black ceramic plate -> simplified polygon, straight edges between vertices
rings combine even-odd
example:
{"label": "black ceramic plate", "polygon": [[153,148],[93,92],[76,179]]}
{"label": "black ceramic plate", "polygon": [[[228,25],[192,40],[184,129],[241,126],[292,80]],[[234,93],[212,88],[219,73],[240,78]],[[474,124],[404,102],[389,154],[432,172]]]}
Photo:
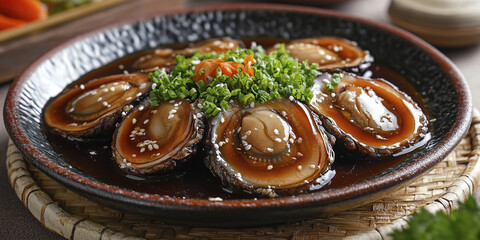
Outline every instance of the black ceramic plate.
{"label": "black ceramic plate", "polygon": [[[244,6],[236,5],[222,7],[199,9],[154,17],[101,30],[78,37],[54,49],[30,66],[13,84],[8,96],[5,109],[5,120],[10,136],[25,158],[33,165],[69,188],[104,204],[125,210],[158,217],[165,221],[199,225],[248,225],[290,221],[314,217],[320,214],[350,208],[378,198],[409,182],[441,161],[460,141],[469,127],[471,116],[471,102],[469,90],[462,76],[454,65],[439,52],[421,40],[397,28],[325,10],[289,6],[263,5]],[[432,138],[425,147],[398,164],[370,178],[348,186],[294,196],[266,199],[246,198],[211,202],[207,199],[170,197],[122,188],[100,181],[72,166],[55,150],[42,132],[40,124],[42,108],[49,98],[56,95],[68,84],[88,72],[125,55],[139,50],[177,43],[197,41],[216,37],[292,39],[311,37],[322,35],[333,35],[356,41],[361,47],[370,51],[376,62],[404,76],[413,86],[425,101],[425,107],[432,121],[431,130]]]}

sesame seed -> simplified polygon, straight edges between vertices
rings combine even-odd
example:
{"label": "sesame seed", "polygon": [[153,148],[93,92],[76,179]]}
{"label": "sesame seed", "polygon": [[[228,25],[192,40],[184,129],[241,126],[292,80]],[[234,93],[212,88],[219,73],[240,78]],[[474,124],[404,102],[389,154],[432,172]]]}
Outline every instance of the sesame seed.
{"label": "sesame seed", "polygon": [[139,107],[139,111],[143,111],[145,107],[142,105]]}
{"label": "sesame seed", "polygon": [[85,87],[82,83],[80,86],[80,89],[84,90],[85,88]]}
{"label": "sesame seed", "polygon": [[219,197],[209,197],[208,200],[211,201],[223,201],[223,199]]}
{"label": "sesame seed", "polygon": [[335,97],[336,95],[333,91],[331,94],[331,97]]}
{"label": "sesame seed", "polygon": [[297,168],[298,170],[302,170],[302,166],[300,165],[298,165]]}
{"label": "sesame seed", "polygon": [[302,143],[303,141],[303,140],[300,136],[297,140],[298,143]]}
{"label": "sesame seed", "polygon": [[103,100],[102,96],[101,98],[100,96],[97,100],[97,102],[99,102]]}
{"label": "sesame seed", "polygon": [[272,152],[275,151],[271,148],[270,148],[265,149],[269,152]]}
{"label": "sesame seed", "polygon": [[304,155],[300,152],[299,152],[296,154],[300,157],[302,157]]}
{"label": "sesame seed", "polygon": [[96,155],[98,154],[94,151],[93,151],[88,152],[92,155]]}
{"label": "sesame seed", "polygon": [[169,114],[168,117],[168,119],[171,119],[175,116],[173,114]]}
{"label": "sesame seed", "polygon": [[274,131],[274,132],[277,136],[279,134],[279,130],[275,128]]}
{"label": "sesame seed", "polygon": [[140,150],[140,153],[142,153],[146,150],[145,149],[143,146]]}
{"label": "sesame seed", "polygon": [[128,101],[132,100],[132,97],[127,97],[126,100]]}
{"label": "sesame seed", "polygon": [[237,129],[237,133],[239,133],[241,131],[241,127],[238,127]]}
{"label": "sesame seed", "polygon": [[132,124],[135,124],[137,121],[137,119],[135,118],[132,119]]}
{"label": "sesame seed", "polygon": [[136,97],[139,97],[143,94],[140,92],[136,94]]}
{"label": "sesame seed", "polygon": [[313,164],[309,165],[309,166],[314,169],[315,168],[317,167]]}
{"label": "sesame seed", "polygon": [[130,73],[126,70],[125,70],[122,72],[126,75],[128,75]]}
{"label": "sesame seed", "polygon": [[292,138],[290,138],[289,141],[292,145],[294,143],[294,139]]}
{"label": "sesame seed", "polygon": [[281,112],[281,113],[283,117],[286,117],[287,115],[288,114],[284,111]]}
{"label": "sesame seed", "polygon": [[102,104],[104,105],[102,106],[108,106],[109,105],[108,102],[104,101]]}
{"label": "sesame seed", "polygon": [[131,166],[131,163],[129,162],[125,165],[130,166]]}
{"label": "sesame seed", "polygon": [[137,155],[135,154],[130,155],[135,158]]}
{"label": "sesame seed", "polygon": [[110,89],[112,92],[115,91],[115,87],[111,87]]}
{"label": "sesame seed", "polygon": [[153,146],[152,145],[148,145],[148,150],[151,151],[153,150]]}
{"label": "sesame seed", "polygon": [[223,123],[225,122],[225,119],[222,117],[221,116],[220,122]]}
{"label": "sesame seed", "polygon": [[143,123],[143,124],[147,124],[149,121],[149,119],[146,119]]}
{"label": "sesame seed", "polygon": [[252,146],[249,144],[245,146],[245,150],[247,150],[247,151],[251,149]]}
{"label": "sesame seed", "polygon": [[73,107],[69,109],[69,111],[70,113],[75,111],[75,109]]}
{"label": "sesame seed", "polygon": [[289,96],[289,100],[292,101],[294,101],[294,97],[293,96]]}
{"label": "sesame seed", "polygon": [[279,143],[281,143],[283,141],[279,138],[275,138],[275,141]]}
{"label": "sesame seed", "polygon": [[154,145],[153,143],[153,148],[158,150],[159,149],[159,145],[155,143]]}
{"label": "sesame seed", "polygon": [[268,165],[267,168],[267,170],[272,170],[273,168],[273,166],[272,165]]}

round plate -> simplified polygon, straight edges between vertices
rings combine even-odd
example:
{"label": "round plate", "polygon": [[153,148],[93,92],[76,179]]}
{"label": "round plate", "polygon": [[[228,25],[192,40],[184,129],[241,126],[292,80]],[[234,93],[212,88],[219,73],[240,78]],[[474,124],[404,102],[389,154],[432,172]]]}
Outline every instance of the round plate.
{"label": "round plate", "polygon": [[[397,28],[331,11],[301,7],[272,5],[255,5],[249,4],[197,9],[152,17],[103,29],[80,36],[54,49],[35,62],[14,82],[7,98],[4,117],[10,136],[20,151],[29,162],[49,176],[73,190],[109,206],[148,215],[156,216],[165,221],[184,224],[222,226],[263,224],[299,220],[349,208],[374,200],[411,181],[437,164],[458,145],[470,125],[472,107],[471,98],[467,85],[458,69],[443,55],[425,42]],[[293,39],[319,36],[332,35],[356,41],[361,47],[370,51],[376,61],[405,77],[424,99],[430,117],[432,138],[425,147],[397,165],[366,180],[344,187],[293,196],[270,199],[244,199],[217,201],[172,197],[143,193],[106,184],[93,178],[73,167],[54,149],[42,133],[40,124],[42,108],[49,98],[56,95],[68,84],[87,72],[132,52],[161,45],[195,41],[219,37]]]}

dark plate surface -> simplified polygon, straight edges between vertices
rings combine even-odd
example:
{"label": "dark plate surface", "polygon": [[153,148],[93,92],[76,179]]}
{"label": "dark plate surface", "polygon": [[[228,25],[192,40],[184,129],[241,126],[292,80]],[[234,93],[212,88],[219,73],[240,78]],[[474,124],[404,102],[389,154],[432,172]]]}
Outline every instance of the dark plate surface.
{"label": "dark plate surface", "polygon": [[[166,221],[186,224],[219,226],[250,225],[292,221],[313,217],[319,214],[347,209],[378,198],[409,182],[437,164],[458,145],[470,125],[472,107],[469,89],[460,72],[448,59],[425,42],[397,28],[330,11],[300,7],[271,5],[254,5],[250,4],[198,9],[146,18],[138,22],[126,23],[97,31],[75,38],[51,51],[35,62],[14,82],[8,96],[4,111],[5,121],[11,138],[27,160],[36,167],[71,189],[107,205],[125,210],[158,217]],[[42,133],[40,124],[42,108],[49,98],[56,95],[68,84],[87,72],[135,51],[164,45],[202,40],[216,37],[293,39],[333,34],[356,41],[361,47],[370,51],[376,61],[405,77],[425,100],[425,105],[433,121],[431,129],[432,138],[425,147],[394,167],[364,181],[345,187],[294,196],[271,199],[245,199],[218,201],[176,198],[144,193],[109,185],[93,178],[73,167],[53,148]]]}

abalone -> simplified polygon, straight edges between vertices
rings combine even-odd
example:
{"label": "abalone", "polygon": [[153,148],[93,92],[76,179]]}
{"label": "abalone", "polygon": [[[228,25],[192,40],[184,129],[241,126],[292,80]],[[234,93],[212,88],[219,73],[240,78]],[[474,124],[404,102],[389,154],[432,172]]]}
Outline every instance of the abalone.
{"label": "abalone", "polygon": [[[314,63],[318,64],[320,70],[324,71],[338,69],[336,68],[344,69],[348,68],[353,71],[359,71],[367,68],[373,60],[369,52],[358,47],[356,43],[342,38],[324,36],[326,37],[311,38],[295,40],[285,44],[285,49],[291,56],[301,62],[306,60],[310,64]],[[278,49],[278,45],[268,51],[269,52]]]}
{"label": "abalone", "polygon": [[390,83],[382,79],[369,79],[346,73],[337,73],[333,75],[325,73],[315,79],[315,84],[312,89],[314,96],[310,104],[311,109],[321,118],[325,128],[337,138],[343,141],[347,149],[356,149],[365,154],[375,157],[389,156],[405,149],[419,147],[414,144],[427,137],[428,127],[428,119],[419,106],[406,94]]}
{"label": "abalone", "polygon": [[207,53],[214,52],[218,54],[223,53],[241,46],[243,45],[240,41],[236,40],[226,37],[227,38],[213,39],[207,40],[196,43],[190,44],[185,48],[176,50],[169,48],[160,48],[155,50],[151,53],[143,56],[138,59],[133,63],[133,67],[138,70],[151,71],[155,69],[164,67],[171,68],[171,66],[175,64],[175,59],[177,55],[191,56],[198,51],[202,53]]}
{"label": "abalone", "polygon": [[136,102],[150,90],[152,84],[147,74],[136,73],[134,74],[122,74],[109,76],[91,80],[85,83],[75,83],[71,85],[54,98],[50,99],[45,108],[43,116],[45,122],[53,132],[63,136],[84,137],[89,137],[101,134],[107,134],[112,132],[117,122],[121,119],[122,112],[128,112],[132,107],[132,103]]}
{"label": "abalone", "polygon": [[232,102],[229,109],[221,112],[210,121],[209,143],[211,150],[205,161],[207,167],[220,178],[225,186],[234,190],[240,190],[273,197],[283,194],[302,192],[308,190],[319,189],[330,181],[335,173],[329,169],[335,157],[330,141],[323,129],[317,122],[307,107],[298,101],[284,98],[253,106],[243,107]]}
{"label": "abalone", "polygon": [[203,114],[195,105],[186,100],[178,99],[160,103],[156,106],[151,106],[149,100],[147,99],[140,104],[133,108],[130,113],[126,115],[115,131],[112,142],[112,149],[114,158],[121,169],[136,174],[148,174],[163,171],[171,170],[176,167],[179,163],[186,161],[190,156],[196,152],[197,144],[202,140],[204,131]]}

